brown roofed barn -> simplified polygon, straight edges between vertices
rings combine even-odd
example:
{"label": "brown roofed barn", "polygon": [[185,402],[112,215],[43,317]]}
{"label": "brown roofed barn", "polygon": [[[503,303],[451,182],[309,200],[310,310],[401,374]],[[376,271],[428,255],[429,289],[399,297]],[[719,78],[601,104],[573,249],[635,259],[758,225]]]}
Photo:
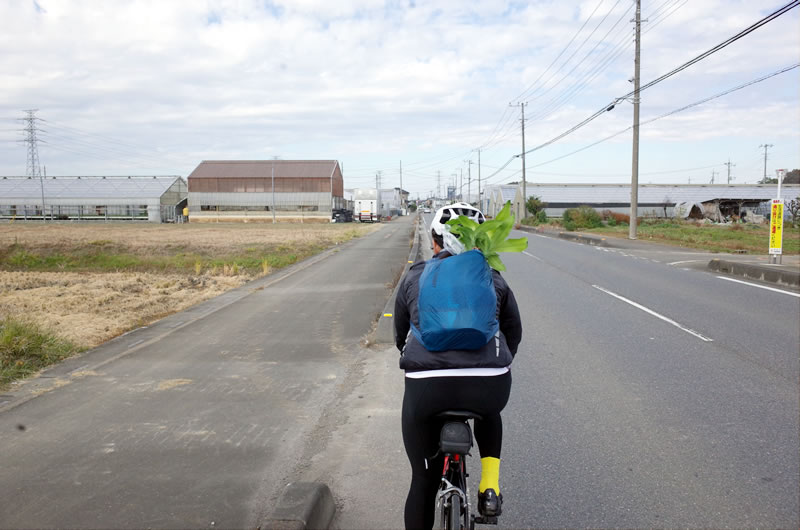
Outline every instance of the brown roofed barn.
{"label": "brown roofed barn", "polygon": [[273,215],[279,221],[329,221],[333,210],[344,207],[342,171],[337,160],[267,160],[263,161],[204,161],[188,176],[190,221],[272,221]]}

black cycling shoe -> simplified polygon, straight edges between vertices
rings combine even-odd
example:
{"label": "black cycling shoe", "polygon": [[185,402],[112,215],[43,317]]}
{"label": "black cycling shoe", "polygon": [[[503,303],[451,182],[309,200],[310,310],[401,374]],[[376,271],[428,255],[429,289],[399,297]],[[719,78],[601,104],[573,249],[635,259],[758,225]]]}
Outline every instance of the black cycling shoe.
{"label": "black cycling shoe", "polygon": [[478,494],[478,509],[480,514],[485,517],[495,517],[501,515],[502,511],[502,494],[498,495],[493,488],[488,488],[483,492]]}

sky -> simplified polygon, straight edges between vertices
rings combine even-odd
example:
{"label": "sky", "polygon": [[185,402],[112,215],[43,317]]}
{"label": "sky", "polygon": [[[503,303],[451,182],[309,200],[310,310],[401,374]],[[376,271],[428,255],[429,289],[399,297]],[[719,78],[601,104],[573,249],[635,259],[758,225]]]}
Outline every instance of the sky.
{"label": "sky", "polygon": [[[187,175],[203,160],[334,159],[342,164],[345,187],[404,187],[413,198],[444,194],[447,184],[477,190],[479,173],[482,187],[522,180],[522,110],[525,114],[526,181],[537,183],[631,183],[633,104],[632,99],[634,67],[634,0],[538,1],[447,0],[169,0],[0,0],[0,176],[27,174],[26,110],[33,109],[40,169],[49,176],[88,175]],[[800,168],[800,8],[795,8],[689,67],[641,92],[639,183],[723,183],[754,183],[763,178],[765,144],[768,177],[780,168]],[[642,0],[641,82],[643,86],[717,46],[791,1],[783,0]],[[614,107],[556,142],[550,142],[613,103]],[[720,94],[794,66],[789,70],[724,95]]]}

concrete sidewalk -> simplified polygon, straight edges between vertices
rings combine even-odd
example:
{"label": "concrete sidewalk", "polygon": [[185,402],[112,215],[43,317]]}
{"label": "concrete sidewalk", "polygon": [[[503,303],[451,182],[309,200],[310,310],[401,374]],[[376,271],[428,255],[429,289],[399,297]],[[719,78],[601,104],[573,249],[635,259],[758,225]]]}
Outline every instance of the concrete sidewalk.
{"label": "concrete sidewalk", "polygon": [[[796,288],[800,287],[800,255],[784,255],[779,258],[782,263],[774,264],[769,263],[770,257],[766,255],[728,254],[718,253],[719,257],[711,258],[705,268],[710,271],[747,278],[753,280],[777,284]],[[567,232],[535,227],[520,226],[519,230],[551,237],[555,237],[588,245],[629,250],[673,251],[705,253],[703,250],[671,246],[644,240],[634,240],[571,232]]]}

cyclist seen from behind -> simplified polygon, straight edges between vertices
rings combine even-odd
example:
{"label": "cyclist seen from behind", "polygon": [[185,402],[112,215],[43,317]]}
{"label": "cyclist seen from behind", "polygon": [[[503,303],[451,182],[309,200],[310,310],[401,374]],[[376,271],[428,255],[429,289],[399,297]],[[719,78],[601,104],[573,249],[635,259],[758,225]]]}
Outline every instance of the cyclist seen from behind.
{"label": "cyclist seen from behind", "polygon": [[[491,271],[496,300],[496,315],[500,330],[485,345],[476,349],[451,349],[444,351],[428,351],[411,328],[419,329],[420,317],[418,306],[420,295],[420,282],[427,262],[418,262],[411,267],[401,282],[396,299],[394,316],[396,345],[401,352],[400,368],[405,370],[405,387],[402,410],[402,431],[405,448],[412,468],[412,477],[404,513],[406,528],[433,528],[436,496],[440,483],[444,455],[437,454],[440,432],[444,422],[437,414],[446,410],[471,410],[483,418],[475,421],[474,435],[480,452],[482,469],[478,498],[478,510],[482,516],[500,516],[502,503],[499,485],[499,471],[502,441],[502,425],[501,412],[508,402],[511,386],[510,367],[521,339],[522,329],[518,307],[513,293],[498,271]],[[454,238],[445,222],[462,215],[482,224],[486,219],[480,211],[465,203],[458,203],[438,209],[431,224],[434,256],[431,261],[448,259],[458,252],[458,245],[449,244]]]}

